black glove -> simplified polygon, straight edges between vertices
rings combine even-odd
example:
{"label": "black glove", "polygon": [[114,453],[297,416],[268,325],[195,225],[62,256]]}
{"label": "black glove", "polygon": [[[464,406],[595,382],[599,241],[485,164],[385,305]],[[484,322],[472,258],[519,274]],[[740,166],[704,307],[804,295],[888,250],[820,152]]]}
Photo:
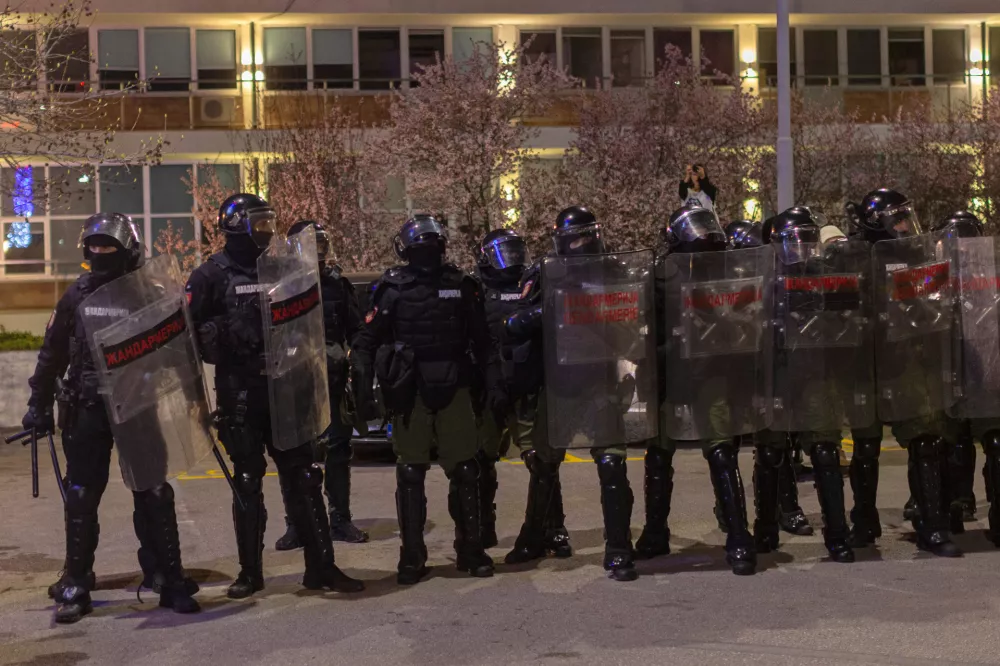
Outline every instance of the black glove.
{"label": "black glove", "polygon": [[37,435],[42,435],[50,433],[54,433],[55,427],[53,412],[51,407],[44,408],[30,407],[28,411],[22,419],[22,425],[25,430],[35,430]]}
{"label": "black glove", "polygon": [[237,314],[228,317],[227,326],[230,342],[236,347],[235,352],[244,355],[258,353],[263,341],[259,330],[253,323],[249,322],[245,316],[240,316]]}

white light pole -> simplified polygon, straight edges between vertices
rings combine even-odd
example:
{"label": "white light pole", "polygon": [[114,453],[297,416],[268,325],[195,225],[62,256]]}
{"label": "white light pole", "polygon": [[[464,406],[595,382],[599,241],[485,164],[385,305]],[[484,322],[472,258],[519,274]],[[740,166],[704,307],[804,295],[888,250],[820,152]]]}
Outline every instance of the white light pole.
{"label": "white light pole", "polygon": [[778,89],[777,93],[778,115],[778,134],[776,150],[777,164],[778,205],[779,213],[794,205],[794,169],[793,146],[791,134],[790,65],[789,22],[789,0],[777,0],[777,25]]}

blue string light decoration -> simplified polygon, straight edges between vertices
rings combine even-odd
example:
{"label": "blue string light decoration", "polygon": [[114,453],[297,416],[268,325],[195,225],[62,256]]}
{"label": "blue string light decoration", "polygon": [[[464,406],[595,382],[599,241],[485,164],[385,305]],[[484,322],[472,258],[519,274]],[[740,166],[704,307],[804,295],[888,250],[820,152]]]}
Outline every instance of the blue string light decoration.
{"label": "blue string light decoration", "polygon": [[30,247],[33,239],[31,231],[31,224],[29,220],[34,213],[33,194],[33,171],[31,167],[20,167],[15,170],[15,179],[13,195],[13,204],[14,214],[25,219],[24,221],[12,222],[7,235],[7,239],[11,247],[21,249]]}

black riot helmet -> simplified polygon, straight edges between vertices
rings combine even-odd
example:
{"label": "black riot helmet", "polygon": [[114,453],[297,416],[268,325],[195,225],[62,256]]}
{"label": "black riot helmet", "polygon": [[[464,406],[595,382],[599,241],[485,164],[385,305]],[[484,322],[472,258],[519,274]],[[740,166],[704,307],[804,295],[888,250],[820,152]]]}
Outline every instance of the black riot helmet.
{"label": "black riot helmet", "polygon": [[433,215],[425,214],[417,214],[405,222],[393,240],[393,247],[398,257],[417,268],[432,269],[442,266],[447,244],[447,236],[445,228]]}
{"label": "black riot helmet", "polygon": [[738,220],[730,222],[725,228],[725,232],[731,249],[747,249],[759,247],[763,245],[762,236],[762,227],[760,224],[745,220]]}
{"label": "black riot helmet", "polygon": [[262,249],[267,247],[276,233],[276,215],[274,211],[266,201],[257,195],[246,193],[240,193],[231,196],[224,201],[220,207],[218,221],[218,226],[228,239],[241,236],[248,236],[258,248]]}
{"label": "black riot helmet", "polygon": [[695,205],[687,205],[676,210],[671,216],[666,226],[665,233],[665,238],[670,252],[683,253],[690,253],[714,251],[721,251],[727,249],[728,239],[714,211]]}
{"label": "black riot helmet", "polygon": [[820,226],[809,208],[802,206],[795,206],[765,221],[762,235],[763,241],[776,247],[778,257],[786,264],[801,263],[814,253],[821,241]]}
{"label": "black riot helmet", "polygon": [[[144,253],[141,234],[137,226],[129,216],[121,213],[110,213],[98,213],[87,219],[81,232],[80,243],[84,252],[84,256],[90,263],[92,272],[115,278],[140,266]],[[92,247],[115,248],[107,253],[92,251]]]}
{"label": "black riot helmet", "polygon": [[845,208],[849,218],[862,232],[866,240],[874,242],[919,235],[922,231],[916,212],[908,197],[894,190],[882,188],[867,194],[860,204],[846,203]]}
{"label": "black riot helmet", "polygon": [[984,235],[984,225],[977,216],[970,212],[966,211],[957,211],[934,225],[932,230],[944,238],[954,239],[955,238],[967,238],[980,237]]}
{"label": "black riot helmet", "polygon": [[603,239],[601,226],[592,212],[583,206],[572,206],[561,211],[558,215],[552,230],[552,237],[556,254],[560,256],[575,255],[601,254],[606,251]]}
{"label": "black riot helmet", "polygon": [[325,228],[318,222],[307,220],[302,220],[294,224],[289,228],[288,235],[289,237],[299,233],[308,228],[312,228],[316,236],[316,242],[317,254],[320,264],[324,264],[331,259],[331,244],[330,237]]}
{"label": "black riot helmet", "polygon": [[527,247],[524,239],[510,229],[499,229],[491,231],[484,236],[480,243],[477,259],[477,265],[481,273],[491,274],[512,279],[519,279],[528,263],[528,256]]}

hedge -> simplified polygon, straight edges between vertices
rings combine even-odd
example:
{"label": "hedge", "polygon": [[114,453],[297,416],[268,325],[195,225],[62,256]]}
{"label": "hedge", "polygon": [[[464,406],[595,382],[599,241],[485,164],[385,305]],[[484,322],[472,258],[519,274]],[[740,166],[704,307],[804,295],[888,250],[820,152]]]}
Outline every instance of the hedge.
{"label": "hedge", "polygon": [[0,325],[0,352],[7,351],[34,351],[41,348],[44,338],[25,331],[9,331]]}

